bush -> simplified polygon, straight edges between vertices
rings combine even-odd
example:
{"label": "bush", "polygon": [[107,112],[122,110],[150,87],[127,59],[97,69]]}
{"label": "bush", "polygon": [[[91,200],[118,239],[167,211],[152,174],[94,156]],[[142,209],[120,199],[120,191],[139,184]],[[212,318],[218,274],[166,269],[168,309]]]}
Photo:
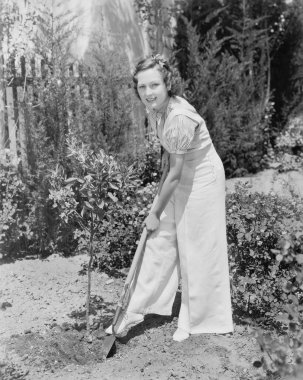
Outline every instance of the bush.
{"label": "bush", "polygon": [[[264,325],[270,325],[279,326],[284,304],[288,301],[291,295],[302,295],[302,291],[296,278],[297,274],[297,268],[302,266],[303,262],[302,248],[303,244],[303,226],[302,213],[303,205],[299,198],[288,199],[272,194],[267,195],[258,193],[248,194],[246,187],[238,187],[236,192],[227,198],[227,229],[232,281],[232,300],[235,313],[242,317],[249,318],[253,317],[255,321]],[[284,241],[288,236],[292,237],[291,247]],[[298,284],[290,295],[289,288],[291,284]]]}
{"label": "bush", "polygon": [[288,281],[284,289],[286,297],[285,301],[280,306],[282,310],[276,318],[280,321],[282,334],[278,334],[275,332],[264,332],[258,329],[255,335],[259,344],[263,354],[260,362],[266,374],[266,379],[281,376],[288,379],[287,375],[295,375],[290,379],[301,379],[303,374],[303,330],[302,332],[303,320],[302,291],[303,270],[302,268],[303,260],[302,247],[303,233],[302,229],[295,228],[292,233],[288,234],[280,240],[281,246],[279,254],[281,261],[288,265],[290,261],[294,275],[292,282]]}
{"label": "bush", "polygon": [[87,289],[86,310],[86,323],[87,333],[90,334],[90,321],[89,317],[91,297],[91,273],[93,264],[97,257],[103,257],[103,251],[97,250],[100,232],[102,237],[106,231],[104,222],[113,218],[109,212],[110,206],[118,202],[118,197],[123,198],[123,189],[132,190],[136,187],[136,180],[132,168],[124,168],[115,160],[113,156],[107,155],[102,149],[93,153],[89,146],[82,143],[71,133],[67,138],[67,146],[68,156],[70,160],[70,176],[64,170],[58,166],[51,174],[49,180],[51,188],[49,197],[53,204],[54,208],[59,210],[61,218],[66,225],[71,222],[79,228],[75,230],[75,234],[79,240],[81,246],[89,255],[89,261],[87,267],[88,285]]}
{"label": "bush", "polygon": [[[53,206],[58,209],[57,234],[63,236],[62,232],[69,229],[69,233],[75,245],[74,252],[86,251],[89,243],[89,234],[87,230],[88,221],[87,217],[90,205],[97,210],[103,199],[106,204],[103,205],[103,216],[100,220],[95,217],[95,223],[93,243],[97,258],[95,262],[100,269],[108,273],[114,273],[118,269],[124,268],[129,266],[135,250],[137,241],[142,230],[142,223],[155,194],[156,188],[156,181],[159,177],[160,155],[153,141],[146,141],[146,148],[137,152],[136,156],[121,156],[115,161],[112,156],[107,156],[115,165],[117,175],[123,183],[123,189],[117,191],[117,184],[111,189],[117,202],[105,201],[109,197],[104,195],[105,187],[101,186],[103,197],[95,194],[98,189],[97,183],[101,178],[88,182],[89,176],[95,176],[98,159],[98,153],[91,152],[87,146],[77,147],[69,138],[68,149],[71,153],[69,165],[69,181],[63,169],[58,168],[50,178],[51,187],[50,196]],[[82,185],[77,184],[76,178],[81,179]],[[105,177],[102,181],[109,181]],[[83,206],[85,210],[83,215]]]}
{"label": "bush", "polygon": [[283,132],[276,138],[275,145],[275,152],[276,154],[274,158],[275,163],[279,163],[278,171],[283,172],[293,170],[301,170],[303,166],[303,133],[301,125],[301,116],[291,118],[288,124]]}
{"label": "bush", "polygon": [[137,144],[135,140],[130,144],[137,149],[130,152],[119,155],[119,159],[127,164],[131,164],[137,173],[138,177],[141,181],[141,186],[145,186],[154,182],[160,180],[161,174],[160,170],[161,154],[160,156],[161,149],[159,141],[151,134],[147,136],[144,140],[143,144]]}
{"label": "bush", "polygon": [[157,187],[155,182],[138,189],[136,192],[127,192],[117,205],[110,207],[109,212],[111,216],[110,220],[105,221],[101,230],[100,249],[104,253],[99,257],[97,265],[99,269],[108,273],[115,274],[117,270],[124,268],[129,267],[136,249],[136,243],[139,239],[142,232],[142,224],[150,208],[156,193]]}
{"label": "bush", "polygon": [[[267,69],[262,65],[258,67],[257,62],[251,62],[248,68],[249,54],[243,57],[242,61],[231,53],[223,49],[227,38],[218,38],[215,26],[202,39],[194,26],[183,18],[184,28],[187,32],[187,38],[188,60],[186,68],[186,96],[190,102],[204,118],[215,146],[224,164],[227,177],[237,177],[256,172],[262,168],[262,158],[266,150],[270,122],[273,110],[273,104],[265,97],[266,89],[266,76],[264,72],[259,72]],[[251,57],[255,55],[251,50]]]}
{"label": "bush", "polygon": [[[129,267],[136,249],[136,243],[139,239],[142,231],[142,223],[147,215],[157,191],[157,184],[160,179],[161,174],[160,169],[160,145],[155,138],[149,136],[144,141],[144,145],[139,146],[137,150],[128,154],[119,154],[119,161],[126,165],[131,165],[136,174],[136,186],[125,188],[123,192],[123,197],[119,196],[119,203],[110,206],[108,214],[110,217],[103,224],[99,237],[99,245],[98,249],[104,253],[99,257],[97,265],[99,269],[108,273],[120,275],[117,270]],[[133,146],[137,146],[134,142]]]}
{"label": "bush", "polygon": [[26,220],[28,213],[28,199],[26,191],[26,187],[23,183],[16,167],[12,165],[9,155],[2,155],[0,163],[0,252],[2,257],[11,255],[15,251],[19,251],[22,245],[21,241],[26,236],[30,237],[30,232]]}
{"label": "bush", "polygon": [[44,256],[53,253],[58,247],[62,249],[63,245],[60,239],[57,243],[55,216],[51,209],[47,200],[48,194],[47,183],[41,178],[40,182],[32,176],[22,176],[18,168],[11,160],[9,156],[2,155],[0,162],[0,250],[2,257],[13,259],[22,256],[31,255],[40,255]]}
{"label": "bush", "polygon": [[264,331],[257,327],[255,335],[262,351],[262,358],[253,364],[258,367],[263,367],[265,373],[257,379],[269,379],[286,378],[285,375],[298,373],[296,378],[301,378],[303,358],[303,336],[302,332],[303,320],[303,226],[302,199],[294,196],[291,200],[272,194],[267,195],[258,193],[249,194],[245,186],[238,186],[235,192],[227,197],[227,230],[232,282],[232,300],[234,311],[234,315],[254,326],[258,325],[271,331]]}

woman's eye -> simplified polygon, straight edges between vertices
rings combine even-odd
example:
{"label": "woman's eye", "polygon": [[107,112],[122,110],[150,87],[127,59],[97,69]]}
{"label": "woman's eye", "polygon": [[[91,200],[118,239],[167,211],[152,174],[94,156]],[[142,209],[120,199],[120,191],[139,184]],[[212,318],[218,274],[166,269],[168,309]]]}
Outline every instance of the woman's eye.
{"label": "woman's eye", "polygon": [[159,85],[156,83],[151,85],[152,88],[155,88]]}
{"label": "woman's eye", "polygon": [[139,85],[141,86],[137,86],[139,87],[137,88],[141,90],[145,88],[144,87],[143,85]]}

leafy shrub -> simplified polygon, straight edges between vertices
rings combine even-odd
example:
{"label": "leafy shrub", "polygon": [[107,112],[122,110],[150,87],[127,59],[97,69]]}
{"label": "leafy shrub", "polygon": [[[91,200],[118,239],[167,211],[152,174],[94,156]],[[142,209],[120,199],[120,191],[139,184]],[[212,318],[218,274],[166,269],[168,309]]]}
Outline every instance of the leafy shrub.
{"label": "leafy shrub", "polygon": [[248,193],[248,188],[244,185],[236,187],[236,192],[227,197],[227,230],[232,281],[232,300],[234,311],[234,315],[255,326],[258,325],[264,328],[256,328],[255,335],[262,351],[262,358],[253,365],[263,368],[264,373],[259,375],[258,379],[267,379],[288,378],[287,375],[294,374],[298,379],[302,377],[303,349],[303,337],[302,333],[303,319],[303,226],[302,199],[294,195],[290,200],[273,194]]}
{"label": "leafy shrub", "polygon": [[279,172],[285,172],[294,170],[299,171],[297,170],[302,170],[303,164],[303,153],[299,153],[298,155],[294,155],[286,153],[278,153],[276,156],[275,161],[279,164],[278,169]]}
{"label": "leafy shrub", "polygon": [[10,157],[6,153],[2,155],[0,163],[0,253],[4,256],[10,256],[15,251],[20,249],[22,239],[25,235],[30,236],[30,232],[26,222],[26,218],[28,211],[28,198],[26,192],[26,187],[22,181],[17,169],[11,162]]}
{"label": "leafy shrub", "polygon": [[93,152],[90,147],[82,143],[71,133],[67,139],[67,144],[68,156],[70,160],[69,166],[70,172],[68,177],[63,169],[58,166],[56,170],[52,171],[49,182],[51,186],[49,198],[53,201],[53,207],[58,209],[60,213],[60,218],[67,224],[71,222],[77,225],[79,229],[75,230],[75,234],[84,246],[89,256],[89,260],[87,268],[88,281],[88,285],[86,305],[86,322],[87,332],[90,333],[90,322],[89,318],[91,286],[91,270],[96,257],[103,255],[103,251],[97,251],[98,239],[99,232],[101,229],[101,237],[104,227],[104,221],[110,217],[108,213],[109,206],[118,201],[117,196],[123,197],[122,193],[123,187],[132,189],[136,184],[132,168],[125,168],[124,170],[112,156],[108,155],[102,150],[98,152]]}
{"label": "leafy shrub", "polygon": [[[58,166],[49,179],[51,185],[50,198],[54,207],[59,210],[59,230],[69,226],[74,239],[77,243],[76,252],[87,251],[89,237],[88,228],[90,212],[94,210],[103,216],[95,218],[94,239],[93,238],[94,250],[97,254],[102,270],[110,271],[115,268],[121,268],[129,265],[131,256],[127,255],[130,249],[133,254],[143,220],[148,208],[152,201],[157,186],[154,180],[159,174],[155,170],[148,178],[145,174],[150,170],[145,165],[154,166],[159,165],[159,154],[154,148],[153,142],[146,142],[147,148],[145,154],[137,153],[136,158],[126,157],[120,157],[118,161],[102,152],[93,152],[85,145],[77,145],[76,140],[72,137],[68,141],[68,149],[70,153],[69,172],[69,178],[62,167]],[[104,184],[100,186],[101,172],[96,169],[102,160],[109,160],[108,165],[113,168],[107,174],[114,177],[114,179],[104,177],[103,181],[109,181],[109,189]],[[149,183],[143,186],[145,182]]]}
{"label": "leafy shrub", "polygon": [[[228,38],[219,38],[216,32],[220,24],[213,27],[202,38],[195,27],[184,18],[184,28],[187,32],[187,47],[188,52],[186,70],[186,95],[190,102],[204,118],[215,146],[221,156],[228,177],[236,177],[260,170],[261,159],[265,152],[272,112],[272,103],[265,97],[266,91],[266,82],[264,73],[265,65],[258,66],[257,61],[250,62],[250,56],[256,56],[249,47],[241,54],[242,60],[223,48]],[[244,46],[249,38],[243,44],[237,41],[237,46]],[[244,32],[249,34],[248,29]]]}
{"label": "leafy shrub", "polygon": [[151,134],[144,139],[143,143],[139,144],[135,141],[130,144],[137,149],[130,152],[118,155],[120,160],[132,165],[138,176],[141,181],[141,185],[144,186],[160,180],[160,165],[161,157],[160,153],[161,149],[159,141]]}
{"label": "leafy shrub", "polygon": [[[249,194],[245,187],[238,187],[236,192],[227,197],[227,229],[232,281],[232,300],[235,313],[242,317],[251,318],[262,324],[279,326],[283,305],[289,300],[291,295],[301,295],[302,291],[297,282],[297,267],[301,267],[303,263],[302,247],[303,243],[303,237],[302,202],[298,198],[288,199],[272,194],[267,195],[258,193]],[[288,246],[283,248],[282,255],[280,249],[281,243],[285,237],[294,235],[295,239],[292,242],[291,250]],[[290,294],[288,289],[290,285],[297,283],[297,288]]]}
{"label": "leafy shrub", "polygon": [[136,243],[139,239],[142,231],[142,223],[147,215],[153,201],[157,188],[156,183],[154,182],[138,189],[136,192],[125,192],[123,197],[117,205],[112,205],[109,209],[110,219],[105,221],[102,227],[101,232],[100,248],[103,253],[98,260],[98,268],[103,271],[114,274],[118,269],[129,267],[136,249]]}
{"label": "leafy shrub", "polygon": [[303,166],[303,131],[301,125],[301,116],[291,117],[283,132],[278,135],[275,141],[274,148],[270,145],[267,150],[267,154],[263,158],[264,162],[267,167],[276,169],[280,172],[285,172],[295,170],[302,170]]}
{"label": "leafy shrub", "polygon": [[277,137],[276,142],[276,147],[284,149],[299,147],[303,148],[303,138],[302,121],[302,117],[301,115],[290,119],[290,120],[289,124],[283,132]]}
{"label": "leafy shrub", "polygon": [[52,202],[53,208],[57,208],[60,213],[60,217],[65,224],[72,223],[88,233],[76,234],[83,239],[87,235],[86,247],[88,247],[93,240],[95,234],[99,227],[103,223],[103,219],[107,217],[107,208],[113,202],[117,202],[116,193],[119,194],[129,178],[129,172],[123,178],[121,168],[113,157],[105,154],[103,150],[94,153],[87,145],[79,143],[73,134],[70,134],[67,140],[67,145],[69,161],[68,175],[64,169],[58,165],[56,169],[52,171],[49,180],[51,188],[49,197]]}
{"label": "leafy shrub", "polygon": [[136,174],[136,185],[131,187],[129,186],[123,190],[123,196],[118,196],[119,202],[109,206],[108,217],[104,222],[100,231],[98,249],[104,253],[98,259],[97,267],[101,270],[113,274],[119,274],[118,270],[124,268],[129,267],[136,249],[136,243],[139,239],[142,231],[142,223],[147,215],[157,191],[157,183],[160,179],[160,143],[152,136],[147,136],[143,145],[138,145],[134,142],[133,146],[137,147],[136,151],[126,154],[121,154],[117,157],[127,166],[130,165]]}
{"label": "leafy shrub", "polygon": [[264,332],[258,329],[255,335],[263,353],[260,363],[261,363],[266,374],[266,380],[271,376],[283,376],[283,378],[290,374],[296,376],[291,379],[301,379],[303,374],[303,330],[302,332],[303,320],[302,292],[303,268],[302,270],[303,259],[303,251],[302,246],[303,234],[303,230],[295,227],[293,231],[280,239],[279,260],[287,265],[291,265],[295,276],[292,281],[288,281],[284,289],[287,299],[280,306],[282,310],[277,319],[282,323],[282,334]]}
{"label": "leafy shrub", "polygon": [[[122,180],[123,179],[123,191],[119,191],[115,195],[117,202],[107,202],[106,211],[102,220],[95,219],[96,225],[94,229],[93,244],[93,249],[96,255],[94,263],[100,270],[113,274],[119,274],[118,270],[129,266],[136,248],[136,242],[139,238],[142,231],[142,223],[147,214],[156,192],[156,184],[160,176],[160,147],[154,138],[145,139],[144,146],[139,146],[135,152],[118,154],[116,164]],[[62,253],[62,244],[61,240],[69,232],[71,248],[69,253],[78,252],[87,252],[90,238],[85,215],[81,216],[81,210],[85,207],[86,213],[89,209],[88,202],[92,207],[96,207],[96,198],[100,202],[101,196],[95,196],[91,204],[92,194],[96,191],[92,187],[97,180],[87,184],[85,198],[81,186],[77,185],[76,178],[82,178],[81,181],[88,182],[83,173],[92,175],[94,171],[93,159],[98,153],[90,151],[87,146],[77,147],[69,139],[68,150],[73,155],[69,159],[68,166],[70,179],[65,183],[67,175],[59,165],[50,178],[51,187],[50,198],[54,207],[58,210],[56,247]],[[71,217],[73,212],[75,218]]]}
{"label": "leafy shrub", "polygon": [[0,251],[3,257],[9,257],[10,259],[31,254],[44,256],[52,253],[58,248],[59,244],[55,243],[56,239],[55,233],[56,227],[53,223],[55,216],[51,211],[49,204],[46,200],[48,195],[47,183],[41,179],[40,183],[32,176],[22,176],[20,171],[12,162],[9,156],[2,155],[0,162]]}

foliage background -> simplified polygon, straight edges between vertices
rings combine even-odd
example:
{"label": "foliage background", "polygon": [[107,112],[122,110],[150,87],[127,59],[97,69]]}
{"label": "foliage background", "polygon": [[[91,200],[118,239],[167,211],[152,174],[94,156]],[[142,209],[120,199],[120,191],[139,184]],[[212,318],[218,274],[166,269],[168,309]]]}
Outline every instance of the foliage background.
{"label": "foliage background", "polygon": [[[102,218],[96,222],[93,243],[94,266],[116,276],[130,264],[141,229],[141,225],[154,197],[160,172],[160,148],[148,133],[148,127],[142,123],[142,114],[132,91],[129,72],[131,67],[123,49],[124,40],[119,37],[109,47],[102,33],[90,41],[86,57],[75,66],[71,47],[78,33],[79,21],[71,12],[54,12],[59,4],[52,2],[52,8],[43,3],[37,8],[31,1],[22,16],[16,2],[0,2],[1,19],[0,28],[0,114],[1,118],[0,201],[0,253],[3,261],[29,255],[46,256],[55,252],[66,256],[89,250],[91,235],[71,215],[71,211],[81,214],[80,204],[96,216],[103,209],[87,189],[66,187],[66,182],[75,177],[87,182],[95,171],[93,160],[84,161],[86,156],[99,157],[101,162],[116,162],[116,178],[125,179],[125,190],[112,188],[113,201],[107,204]],[[163,52],[180,72],[183,79],[184,95],[197,109],[205,119],[215,145],[224,163],[227,178],[255,173],[266,168],[271,157],[282,155],[280,170],[290,170],[302,167],[302,133],[299,127],[287,129],[287,120],[302,113],[303,6],[300,0],[289,3],[279,0],[174,1],[173,6],[156,0],[136,0],[134,4],[140,26],[150,41],[149,52]],[[258,336],[260,344],[273,358],[270,364],[264,359],[261,363],[271,376],[293,371],[293,366],[289,365],[289,352],[293,353],[294,361],[300,365],[302,340],[302,200],[295,197],[289,200],[272,195],[250,194],[240,187],[235,193],[227,198],[227,218],[233,304],[239,321],[266,327],[274,327],[288,337],[278,346],[271,337]],[[26,141],[26,162],[18,149],[18,157],[11,158],[5,109],[6,87],[16,86],[22,82],[22,97],[15,97],[16,132],[20,131],[20,111],[25,115]],[[21,56],[27,62],[42,60],[42,73],[28,80],[16,73]],[[76,138],[78,165],[70,154],[69,134]],[[89,220],[84,211],[81,224],[85,225]],[[293,158],[287,162],[285,152]],[[107,199],[103,193],[99,202]],[[25,77],[31,72],[27,67]],[[19,38],[22,29],[24,38]]]}

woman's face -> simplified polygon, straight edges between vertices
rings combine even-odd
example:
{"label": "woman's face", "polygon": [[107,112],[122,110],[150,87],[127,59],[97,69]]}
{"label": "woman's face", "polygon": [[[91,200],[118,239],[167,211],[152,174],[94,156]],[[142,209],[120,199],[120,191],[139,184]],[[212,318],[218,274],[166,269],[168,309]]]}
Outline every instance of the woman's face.
{"label": "woman's face", "polygon": [[138,79],[137,88],[138,92],[141,100],[146,107],[153,110],[158,111],[162,109],[167,105],[169,98],[168,91],[163,79],[162,74],[156,67],[141,71],[137,75],[137,81]]}

